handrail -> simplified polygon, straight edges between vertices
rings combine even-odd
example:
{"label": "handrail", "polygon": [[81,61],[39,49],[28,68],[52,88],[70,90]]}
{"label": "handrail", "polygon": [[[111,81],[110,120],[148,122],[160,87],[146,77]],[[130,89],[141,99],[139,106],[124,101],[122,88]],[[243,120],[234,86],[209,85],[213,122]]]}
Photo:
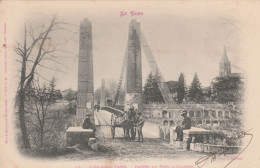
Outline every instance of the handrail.
{"label": "handrail", "polygon": [[104,106],[106,107],[101,107],[101,110],[104,110],[114,114],[118,117],[123,115],[125,112],[114,108],[112,107]]}

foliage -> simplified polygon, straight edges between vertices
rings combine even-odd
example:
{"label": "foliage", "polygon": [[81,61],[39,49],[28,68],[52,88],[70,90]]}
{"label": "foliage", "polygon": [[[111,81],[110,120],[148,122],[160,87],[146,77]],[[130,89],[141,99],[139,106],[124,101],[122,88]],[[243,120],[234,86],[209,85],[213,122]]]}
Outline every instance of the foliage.
{"label": "foliage", "polygon": [[178,82],[176,81],[170,81],[166,82],[166,83],[169,89],[171,94],[173,94],[177,92],[178,86]]}
{"label": "foliage", "polygon": [[25,108],[26,114],[25,119],[27,123],[29,135],[37,147],[43,147],[44,143],[44,134],[52,130],[52,122],[55,122],[54,121],[50,116],[50,111],[49,109],[52,104],[56,102],[57,96],[56,97],[57,90],[55,90],[55,81],[52,81],[49,85],[45,84],[42,86],[39,85],[39,82],[35,82],[34,81],[26,91],[26,101]]}
{"label": "foliage", "polygon": [[203,100],[207,101],[208,102],[213,102],[211,100],[212,92],[210,86],[206,87],[205,86],[202,90],[203,94]]}
{"label": "foliage", "polygon": [[213,94],[212,98],[216,101],[221,103],[230,102],[237,102],[241,100],[243,92],[242,91],[243,87],[243,83],[240,78],[241,77],[217,77],[212,83],[212,90]]}
{"label": "foliage", "polygon": [[56,100],[61,100],[63,98],[62,95],[62,94],[60,90],[56,90],[55,94],[56,98]]}
{"label": "foliage", "polygon": [[227,119],[219,120],[220,124],[219,127],[214,126],[205,124],[199,125],[196,126],[199,127],[206,129],[211,130],[215,132],[215,139],[216,139],[215,143],[218,145],[224,145],[235,146],[242,145],[241,142],[242,144],[240,137],[242,133],[243,129],[243,124],[242,122],[243,116],[240,112],[231,109],[231,117]]}
{"label": "foliage", "polygon": [[185,82],[184,75],[185,74],[181,73],[178,80],[177,91],[177,102],[178,104],[182,103],[186,93],[185,88]]}
{"label": "foliage", "polygon": [[156,103],[164,103],[164,100],[158,85],[157,82],[156,78],[159,76],[154,75],[153,77],[152,73],[150,73],[146,82],[145,87],[144,85],[143,98],[143,102],[146,103],[146,104],[155,102]]}
{"label": "foliage", "polygon": [[76,102],[69,102],[68,109],[69,107],[68,112],[68,114],[75,115],[76,115]]}
{"label": "foliage", "polygon": [[63,91],[64,95],[64,99],[70,101],[76,101],[77,99],[77,92],[71,89],[66,89],[68,90]]}
{"label": "foliage", "polygon": [[[39,73],[41,69],[48,69],[54,71],[59,71],[57,68],[57,64],[61,65],[61,61],[57,58],[59,58],[55,53],[65,51],[60,48],[64,42],[61,43],[54,41],[58,31],[69,31],[64,27],[71,25],[66,23],[57,21],[56,17],[54,17],[46,24],[39,24],[37,19],[37,25],[32,25],[29,21],[25,23],[23,31],[23,35],[21,40],[17,40],[17,45],[14,49],[18,57],[17,62],[21,63],[18,65],[19,73],[19,86],[17,91],[18,99],[17,103],[18,109],[18,118],[20,126],[20,130],[22,135],[23,147],[27,149],[31,148],[26,125],[25,116],[25,104],[26,96],[25,92],[28,90],[36,76],[46,79]],[[49,66],[55,64],[54,68]]]}
{"label": "foliage", "polygon": [[55,88],[56,84],[55,85],[56,81],[55,78],[51,78],[53,79],[50,81],[50,88],[52,88],[53,90],[52,101],[53,103],[57,101],[55,100],[61,100],[62,99],[62,95],[60,90],[53,89]]}
{"label": "foliage", "polygon": [[189,88],[188,93],[189,101],[198,102],[202,101],[203,96],[202,91],[201,84],[196,73],[195,74],[193,80],[190,87]]}

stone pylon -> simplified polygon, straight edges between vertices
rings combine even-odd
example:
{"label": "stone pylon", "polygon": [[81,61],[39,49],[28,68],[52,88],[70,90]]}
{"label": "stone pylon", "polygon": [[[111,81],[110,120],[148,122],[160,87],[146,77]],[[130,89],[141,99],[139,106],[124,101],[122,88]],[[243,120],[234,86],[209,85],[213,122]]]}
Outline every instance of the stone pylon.
{"label": "stone pylon", "polygon": [[124,103],[124,110],[128,110],[131,105],[135,106],[135,108],[141,109],[142,105],[142,72],[141,51],[141,40],[138,34],[139,31],[140,33],[140,23],[135,20],[132,20],[129,25],[128,46],[127,64],[126,71],[126,91]]}
{"label": "stone pylon", "polygon": [[100,103],[100,107],[104,107],[105,105],[105,81],[106,80],[102,79],[101,93]]}
{"label": "stone pylon", "polygon": [[79,48],[79,52],[78,73],[78,83],[77,102],[76,121],[76,125],[78,126],[82,125],[84,119],[86,114],[91,114],[91,118],[93,124],[94,122],[94,113],[93,106],[94,102],[93,85],[93,56],[92,35],[92,24],[88,19],[84,18],[84,20],[80,23],[80,27]]}

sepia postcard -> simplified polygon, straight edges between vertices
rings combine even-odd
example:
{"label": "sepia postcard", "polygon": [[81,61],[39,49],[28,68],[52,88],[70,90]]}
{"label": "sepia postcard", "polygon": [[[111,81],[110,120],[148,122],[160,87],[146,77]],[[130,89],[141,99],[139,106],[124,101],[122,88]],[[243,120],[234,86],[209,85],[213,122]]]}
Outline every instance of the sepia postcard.
{"label": "sepia postcard", "polygon": [[260,1],[217,1],[191,0],[169,1],[87,1],[51,0],[47,1],[27,0],[0,1],[0,115],[0,168],[183,168],[230,168],[252,168],[260,167],[259,141],[260,131],[259,117],[260,101],[260,44]]}

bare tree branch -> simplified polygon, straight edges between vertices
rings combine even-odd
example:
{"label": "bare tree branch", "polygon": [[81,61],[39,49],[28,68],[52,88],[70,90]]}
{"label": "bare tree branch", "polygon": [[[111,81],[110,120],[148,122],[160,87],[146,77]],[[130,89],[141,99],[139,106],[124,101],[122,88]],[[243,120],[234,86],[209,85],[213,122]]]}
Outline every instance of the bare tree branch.
{"label": "bare tree branch", "polygon": [[40,66],[48,69],[51,70],[58,72],[63,72],[58,69],[55,69],[45,66],[41,64],[37,64]]}
{"label": "bare tree branch", "polygon": [[[53,53],[58,52],[63,52],[59,47],[66,43],[78,33],[78,29],[71,30],[61,26],[65,25],[74,27],[74,25],[62,22],[57,22],[55,17],[53,17],[48,26],[42,25],[34,27],[29,23],[24,23],[24,36],[23,42],[17,42],[17,46],[14,51],[21,57],[17,62],[21,63],[20,76],[19,74],[20,81],[17,93],[18,98],[19,102],[17,103],[19,107],[18,113],[19,115],[20,126],[22,134],[23,142],[26,148],[30,148],[30,142],[27,131],[25,114],[30,114],[36,116],[39,121],[39,125],[41,134],[41,144],[42,146],[43,133],[43,129],[47,114],[49,110],[49,107],[52,102],[50,100],[43,102],[41,102],[43,98],[41,97],[28,98],[27,91],[32,88],[32,83],[36,83],[34,79],[36,75],[48,81],[49,81],[37,72],[38,68],[41,67],[49,69],[54,71],[61,72],[59,69],[48,67],[44,64],[43,65],[43,60],[59,63],[58,59],[60,58]],[[62,43],[54,45],[53,42],[53,31],[64,30],[68,32],[73,32],[73,36],[67,40]],[[34,108],[33,108],[26,104],[26,100],[27,101],[34,104]],[[39,86],[33,85],[39,89],[35,91],[41,92],[41,88]],[[32,136],[34,139],[36,142],[36,138]]]}

